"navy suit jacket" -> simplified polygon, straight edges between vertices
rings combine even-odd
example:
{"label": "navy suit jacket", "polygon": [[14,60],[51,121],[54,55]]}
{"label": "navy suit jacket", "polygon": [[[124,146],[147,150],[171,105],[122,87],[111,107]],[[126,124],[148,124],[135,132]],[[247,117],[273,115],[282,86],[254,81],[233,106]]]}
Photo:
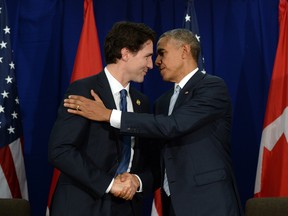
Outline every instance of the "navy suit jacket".
{"label": "navy suit jacket", "polygon": [[[77,115],[69,114],[66,109],[61,103],[58,113],[58,117],[52,130],[49,145],[49,160],[61,173],[52,202],[52,216],[75,215],[100,216],[111,216],[111,203],[113,202],[112,195],[105,192],[114,177],[121,158],[122,149],[119,138],[119,130],[113,128],[107,123],[92,121]],[[151,159],[148,151],[152,150],[146,145],[140,145],[139,141],[136,137],[135,141],[133,162],[130,173],[135,173],[141,178],[143,185],[143,192],[135,195],[132,201],[133,208],[136,215],[141,215],[142,209],[143,194],[144,192],[148,193],[152,191],[153,177],[149,166]],[[89,91],[92,89],[98,94],[107,108],[116,109],[116,107],[107,78],[103,71],[100,74],[76,81],[69,86],[64,98],[72,94],[92,98]],[[130,86],[130,93],[133,105],[134,112],[149,112],[149,102],[147,97]]]}
{"label": "navy suit jacket", "polygon": [[143,114],[123,113],[121,121],[121,132],[131,134],[138,136],[160,138],[162,139],[162,148],[161,148],[163,159],[167,173],[171,197],[171,201],[176,215],[185,216],[237,216],[242,214],[241,206],[239,197],[232,168],[230,139],[231,129],[231,103],[227,88],[223,80],[218,77],[202,73],[198,71],[186,84],[181,90],[171,115],[167,117],[170,100],[173,93],[173,89],[167,92],[156,101],[155,108],[155,115],[147,114]]}

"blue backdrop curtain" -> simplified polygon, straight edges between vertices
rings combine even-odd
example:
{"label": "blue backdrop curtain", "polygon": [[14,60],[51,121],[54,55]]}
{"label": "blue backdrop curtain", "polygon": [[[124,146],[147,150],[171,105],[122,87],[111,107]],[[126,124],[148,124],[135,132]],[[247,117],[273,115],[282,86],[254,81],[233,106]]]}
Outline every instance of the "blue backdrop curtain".
{"label": "blue backdrop curtain", "polygon": [[[195,0],[195,3],[207,73],[218,75],[226,81],[233,101],[233,135],[232,139],[233,161],[243,204],[253,195],[255,177],[262,126],[278,37],[278,0]],[[52,168],[47,159],[47,147],[50,131],[56,117],[57,109],[62,100],[63,94],[69,83],[82,26],[83,10],[83,0],[7,0],[16,66],[16,72],[24,129],[25,148],[24,152],[29,193],[33,216],[45,214],[52,172]],[[103,45],[105,36],[115,21],[126,20],[145,23],[156,30],[159,35],[169,29],[182,27],[183,23],[186,0],[112,0],[106,1],[94,0],[94,8],[100,43]],[[144,84],[135,85],[144,92],[153,101],[172,85],[163,82],[156,67],[147,74]]]}

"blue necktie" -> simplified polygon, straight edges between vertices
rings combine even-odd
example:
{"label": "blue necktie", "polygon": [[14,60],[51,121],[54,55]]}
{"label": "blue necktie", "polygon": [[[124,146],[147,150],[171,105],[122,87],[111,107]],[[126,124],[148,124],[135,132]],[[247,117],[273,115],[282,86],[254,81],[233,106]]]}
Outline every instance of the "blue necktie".
{"label": "blue necktie", "polygon": [[[121,174],[127,171],[130,160],[131,154],[131,137],[129,136],[121,136],[121,141],[123,145],[122,152],[122,158],[116,172],[117,174]],[[127,99],[126,101],[127,91],[124,89],[123,88],[120,92],[120,110],[123,112],[127,112]]]}

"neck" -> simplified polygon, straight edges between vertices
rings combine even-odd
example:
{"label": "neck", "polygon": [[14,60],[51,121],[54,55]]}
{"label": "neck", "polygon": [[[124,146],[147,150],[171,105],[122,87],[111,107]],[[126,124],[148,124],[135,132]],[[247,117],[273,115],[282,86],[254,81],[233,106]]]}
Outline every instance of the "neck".
{"label": "neck", "polygon": [[130,81],[130,80],[125,77],[126,73],[125,72],[121,66],[121,64],[116,63],[114,64],[108,64],[107,67],[108,70],[115,79],[121,83],[123,87],[126,87]]}

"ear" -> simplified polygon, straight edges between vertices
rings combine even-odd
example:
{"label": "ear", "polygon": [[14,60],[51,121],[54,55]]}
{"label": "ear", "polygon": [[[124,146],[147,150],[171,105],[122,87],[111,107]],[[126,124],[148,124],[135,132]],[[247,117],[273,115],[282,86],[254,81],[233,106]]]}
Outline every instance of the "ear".
{"label": "ear", "polygon": [[121,49],[121,54],[123,62],[124,61],[128,61],[130,51],[125,47]]}
{"label": "ear", "polygon": [[187,58],[187,56],[191,55],[191,53],[190,46],[188,44],[184,44],[183,46],[182,44],[182,50],[183,48],[182,54],[182,58]]}

